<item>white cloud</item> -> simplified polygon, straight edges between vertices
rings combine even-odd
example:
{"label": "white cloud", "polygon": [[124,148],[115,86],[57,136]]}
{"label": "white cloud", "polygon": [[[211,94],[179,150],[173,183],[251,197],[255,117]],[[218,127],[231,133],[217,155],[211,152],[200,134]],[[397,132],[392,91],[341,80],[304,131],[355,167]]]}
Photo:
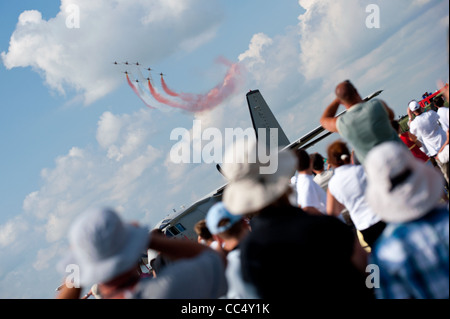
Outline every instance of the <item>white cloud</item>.
{"label": "white cloud", "polygon": [[258,33],[253,36],[250,43],[249,48],[247,51],[239,55],[239,58],[238,56],[239,61],[243,61],[245,59],[254,59],[250,63],[246,63],[251,67],[254,63],[264,63],[264,61],[261,56],[261,51],[265,45],[266,46],[270,45],[274,42],[268,36],[263,33]]}
{"label": "white cloud", "polygon": [[[73,89],[84,96],[85,103],[89,104],[114,90],[120,84],[119,69],[112,64],[113,61],[139,60],[146,64],[155,63],[166,58],[180,49],[192,51],[213,38],[221,16],[216,3],[208,0],[189,0],[183,1],[153,0],[149,1],[137,0],[119,0],[115,1],[103,0],[62,0],[60,10],[55,18],[44,20],[41,13],[35,10],[23,12],[19,17],[16,29],[11,37],[8,52],[2,52],[3,63],[8,68],[31,66],[35,70],[43,75],[47,86],[64,94],[67,89]],[[79,27],[72,28],[70,23],[75,13],[74,6],[79,14]]]}
{"label": "white cloud", "polygon": [[10,220],[3,225],[0,225],[0,247],[5,247],[13,245],[29,228],[28,225],[24,219],[20,217],[17,217],[11,220]]}

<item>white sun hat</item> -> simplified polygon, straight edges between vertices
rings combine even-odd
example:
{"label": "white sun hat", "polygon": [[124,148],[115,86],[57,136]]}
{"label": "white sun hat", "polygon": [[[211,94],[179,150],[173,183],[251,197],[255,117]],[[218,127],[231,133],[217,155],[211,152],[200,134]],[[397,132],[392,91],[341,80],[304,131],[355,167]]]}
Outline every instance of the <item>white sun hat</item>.
{"label": "white sun hat", "polygon": [[395,142],[386,142],[377,146],[370,151],[367,157],[365,166],[367,173],[368,185],[366,191],[366,195],[369,203],[373,209],[384,221],[397,223],[408,222],[419,218],[425,215],[438,205],[443,194],[444,184],[443,176],[433,167],[427,165],[414,157],[407,147]]}
{"label": "white sun hat", "polygon": [[76,219],[69,232],[69,240],[71,247],[70,257],[65,259],[66,263],[70,260],[71,263],[79,266],[80,272],[80,284],[84,287],[89,287],[96,283],[104,283],[127,271],[131,270],[133,266],[138,264],[139,259],[142,254],[148,247],[150,239],[149,229],[124,223],[114,210],[107,208],[100,209],[89,209],[82,214]]}
{"label": "white sun hat", "polygon": [[[237,215],[241,215],[256,212],[267,206],[282,196],[290,187],[290,181],[296,170],[297,162],[296,156],[289,150],[283,150],[281,151],[277,148],[272,148],[268,154],[263,158],[258,152],[259,145],[255,141],[248,143],[243,140],[238,140],[233,146],[228,148],[224,156],[225,162],[223,166],[223,171],[229,182],[224,191],[223,198],[223,202],[230,213]],[[238,150],[242,151],[237,154],[234,153]],[[270,170],[267,168],[273,166]]]}

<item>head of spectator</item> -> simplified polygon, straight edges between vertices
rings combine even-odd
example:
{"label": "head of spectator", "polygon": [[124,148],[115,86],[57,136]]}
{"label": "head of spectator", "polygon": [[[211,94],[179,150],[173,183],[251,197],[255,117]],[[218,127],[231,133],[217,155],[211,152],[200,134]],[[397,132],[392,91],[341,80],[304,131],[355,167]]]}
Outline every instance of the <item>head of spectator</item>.
{"label": "head of spectator", "polygon": [[368,201],[376,213],[385,221],[389,223],[397,223],[408,222],[420,218],[426,214],[437,205],[442,197],[444,182],[442,176],[436,169],[417,160],[408,149],[396,143],[387,142],[380,145],[373,149],[368,159],[367,172],[368,185],[366,193]]}
{"label": "head of spectator", "polygon": [[413,114],[417,116],[421,114],[422,113],[422,109],[420,105],[416,100],[412,100],[408,105],[409,109]]}
{"label": "head of spectator", "polygon": [[443,97],[442,95],[440,96],[436,96],[433,100],[435,106],[439,108],[444,107],[444,102],[445,102]]}
{"label": "head of spectator", "polygon": [[196,233],[198,237],[197,241],[200,243],[210,246],[214,241],[214,239],[208,228],[206,224],[206,221],[207,220],[203,219],[199,221],[194,225],[194,230]]}
{"label": "head of spectator", "polygon": [[319,174],[325,170],[324,164],[325,166],[325,161],[323,157],[320,153],[314,153],[310,155],[310,159],[312,163],[312,169],[315,174]]}
{"label": "head of spectator", "polygon": [[346,108],[349,108],[354,105],[362,102],[363,101],[357,90],[349,80],[345,80],[337,85],[335,91],[336,96]]}
{"label": "head of spectator", "polygon": [[339,140],[334,142],[328,146],[327,151],[328,161],[332,167],[336,168],[341,166],[344,165],[351,164],[351,154],[346,144],[342,141]]}
{"label": "head of spectator", "polygon": [[295,153],[297,157],[297,171],[300,173],[311,175],[313,171],[312,164],[312,162],[308,153],[303,149],[297,149]]}
{"label": "head of spectator", "polygon": [[206,218],[206,223],[208,228],[215,239],[224,250],[228,252],[232,250],[239,245],[239,243],[245,236],[249,230],[248,224],[241,215],[234,215],[230,213],[222,202],[218,202],[209,209]]}
{"label": "head of spectator", "polygon": [[[238,140],[232,148],[227,149],[224,158],[223,170],[229,182],[224,191],[223,198],[224,203],[230,213],[240,215],[255,213],[277,200],[285,195],[289,203],[288,195],[292,190],[290,183],[291,178],[295,172],[297,164],[297,158],[291,151],[285,150],[271,149],[269,154],[263,162],[257,155],[257,146],[256,142],[245,143],[245,140]],[[275,169],[268,172],[264,170],[269,165],[276,165]],[[234,149],[243,149],[244,153],[234,155]],[[241,147],[238,145],[246,145]]]}

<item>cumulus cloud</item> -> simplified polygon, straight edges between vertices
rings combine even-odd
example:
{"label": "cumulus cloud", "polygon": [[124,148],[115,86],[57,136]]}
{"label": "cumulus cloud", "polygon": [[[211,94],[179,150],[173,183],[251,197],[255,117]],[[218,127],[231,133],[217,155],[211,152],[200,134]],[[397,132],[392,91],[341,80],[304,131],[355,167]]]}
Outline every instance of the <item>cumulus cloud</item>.
{"label": "cumulus cloud", "polygon": [[[448,21],[448,3],[436,1],[417,1],[413,4],[409,1],[377,1],[380,15],[380,28],[367,28],[366,21],[370,13],[366,11],[368,2],[360,0],[349,0],[344,2],[320,0],[299,0],[299,5],[305,10],[298,18],[298,25],[286,29],[286,33],[270,38],[263,34],[255,34],[251,40],[249,49],[240,55],[240,60],[248,68],[249,82],[260,89],[289,137],[298,137],[319,125],[320,112],[332,101],[335,84],[350,78],[360,90],[361,95],[365,96],[380,89],[384,90],[382,98],[386,99],[399,116],[405,113],[401,103],[402,99],[415,98],[417,92],[426,89],[418,85],[423,82],[422,76],[428,77],[434,74],[441,73],[443,78],[447,79],[446,36],[448,27],[441,21]],[[437,72],[432,63],[439,63],[441,72]]]}
{"label": "cumulus cloud", "polygon": [[155,63],[164,59],[178,50],[192,51],[213,38],[221,16],[215,2],[204,0],[188,0],[184,1],[168,0],[120,0],[116,1],[102,0],[93,1],[85,0],[62,0],[59,13],[52,19],[44,20],[41,13],[35,10],[25,11],[19,17],[16,29],[11,37],[8,51],[1,54],[4,65],[9,69],[17,67],[31,67],[42,75],[49,87],[63,94],[69,89],[74,90],[83,95],[85,103],[89,104],[104,96],[116,88],[121,80],[112,61],[138,60],[146,64]]}

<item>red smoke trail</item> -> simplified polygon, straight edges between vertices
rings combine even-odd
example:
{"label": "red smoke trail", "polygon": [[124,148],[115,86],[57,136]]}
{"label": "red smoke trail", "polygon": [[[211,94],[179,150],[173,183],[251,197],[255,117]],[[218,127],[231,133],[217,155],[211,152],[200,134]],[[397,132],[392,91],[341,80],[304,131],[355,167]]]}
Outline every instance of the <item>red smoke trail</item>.
{"label": "red smoke trail", "polygon": [[154,107],[153,107],[146,102],[142,97],[138,90],[131,81],[127,73],[126,76],[129,87],[130,86],[134,92],[141,100],[146,106],[152,109],[154,109]]}
{"label": "red smoke trail", "polygon": [[[242,70],[240,65],[232,63],[223,58],[218,58],[216,62],[221,63],[229,67],[222,83],[218,85],[207,93],[202,95],[200,94],[178,93],[170,90],[162,76],[161,79],[161,83],[164,90],[167,94],[182,99],[185,103],[174,107],[179,107],[191,112],[199,112],[211,109],[218,105],[230,96],[237,91],[241,80]],[[175,106],[165,102],[169,101],[160,96],[158,97],[162,99],[156,99],[160,102],[170,106]]]}
{"label": "red smoke trail", "polygon": [[151,93],[154,98],[159,102],[167,105],[173,107],[178,108],[185,109],[185,106],[181,104],[171,101],[167,99],[158,93],[153,86],[149,78],[148,83],[148,85]]}
{"label": "red smoke trail", "polygon": [[178,97],[181,96],[177,93],[169,89],[162,75],[161,77],[161,82],[163,89],[165,92],[167,94],[174,97]]}

